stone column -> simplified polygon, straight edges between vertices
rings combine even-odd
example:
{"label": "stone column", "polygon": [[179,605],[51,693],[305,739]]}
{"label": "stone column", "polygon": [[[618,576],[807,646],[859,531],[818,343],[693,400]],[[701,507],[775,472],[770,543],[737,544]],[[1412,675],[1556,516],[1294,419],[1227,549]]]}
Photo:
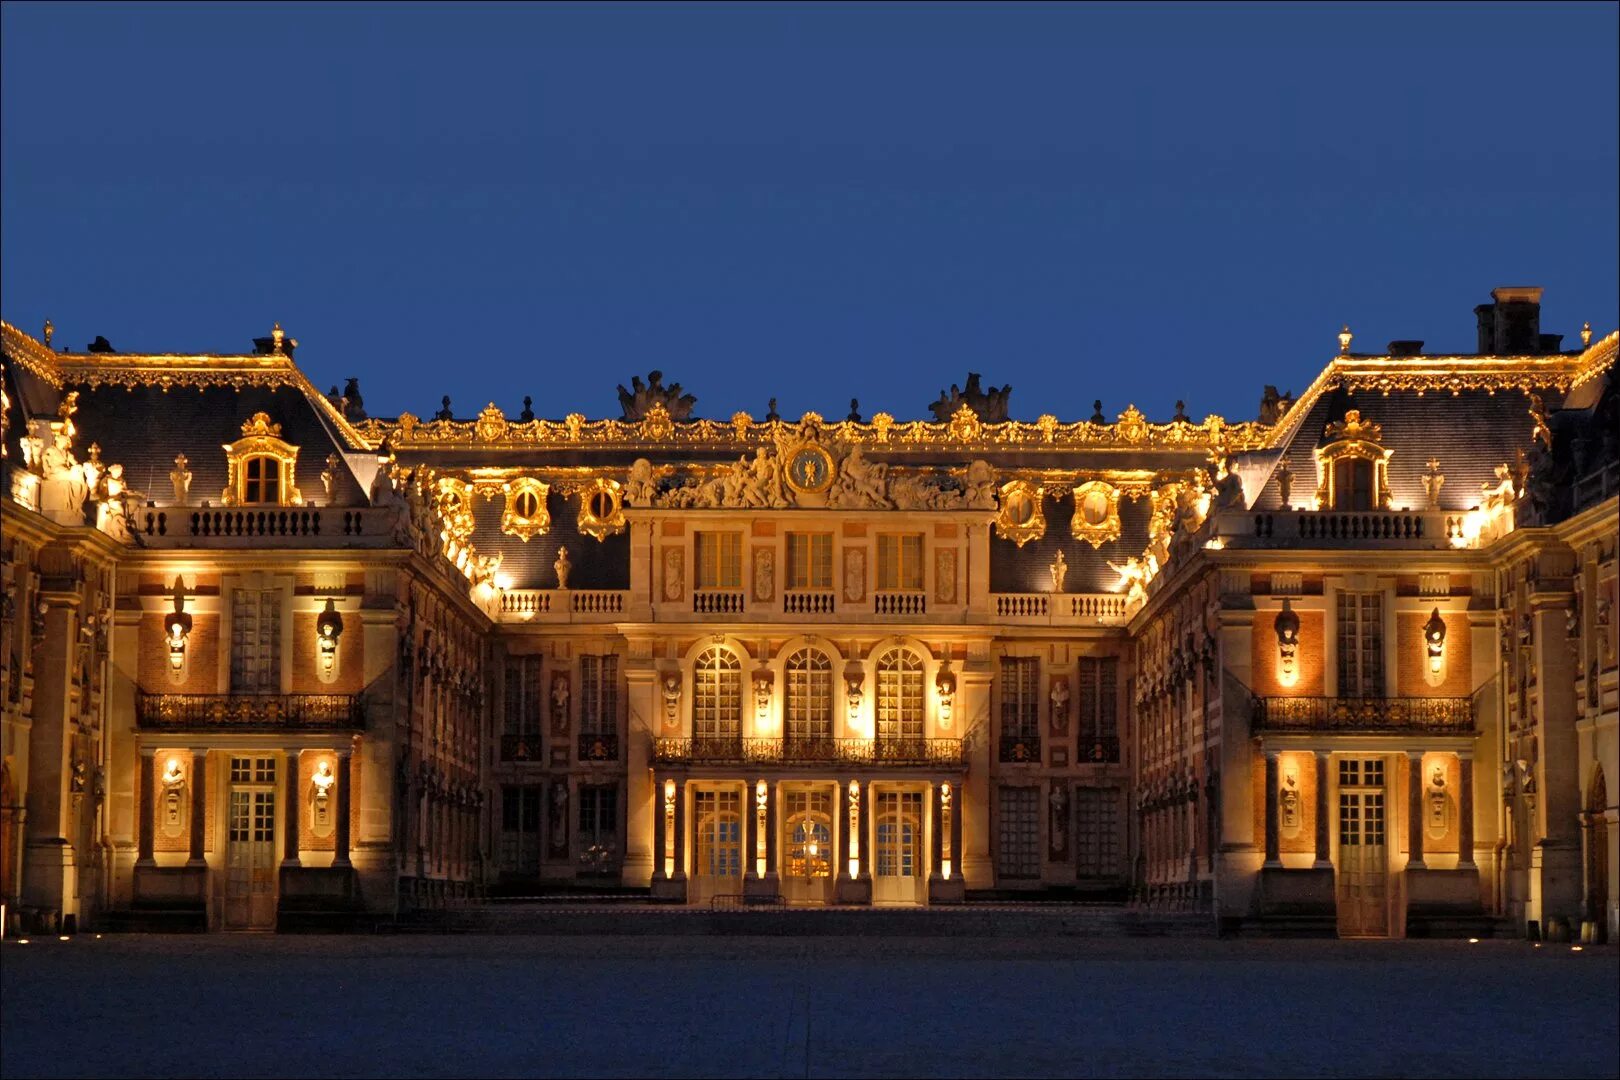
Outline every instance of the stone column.
{"label": "stone column", "polygon": [[[631,642],[632,658],[625,663],[626,709],[621,743],[626,779],[625,855],[620,879],[625,886],[643,887],[657,874],[662,873],[662,856],[653,853],[663,842],[663,776],[653,778],[653,739],[659,733],[662,715],[655,670],[652,660],[635,657],[640,642]],[[642,602],[650,619],[650,606],[643,597]],[[646,832],[649,820],[653,827],[653,835]],[[655,779],[649,790],[649,778]]]}
{"label": "stone column", "polygon": [[1279,787],[1279,752],[1268,749],[1265,753],[1265,866],[1270,867],[1281,867],[1278,805]]}
{"label": "stone column", "polygon": [[676,785],[674,827],[674,871],[673,880],[677,882],[685,882],[687,878],[685,861],[686,847],[686,805],[687,795],[685,779],[678,779]]}
{"label": "stone column", "polygon": [[43,637],[35,643],[34,683],[31,725],[20,737],[27,739],[26,846],[22,864],[23,883],[22,902],[66,914],[74,912],[76,863],[72,824],[73,706],[73,673],[80,629],[79,607],[81,600],[72,583],[72,566],[67,557],[53,558],[47,571],[44,557],[59,550],[53,548],[41,553],[41,570],[49,575],[46,582],[60,582],[63,588],[38,591],[36,601],[46,606]]}
{"label": "stone column", "polygon": [[851,835],[849,817],[849,803],[848,782],[840,781],[838,785],[838,793],[836,802],[838,847],[837,884],[841,885],[852,880],[849,870]]}
{"label": "stone column", "polygon": [[950,819],[952,871],[952,878],[960,880],[962,875],[961,864],[963,806],[962,808],[963,788],[958,782],[952,786],[952,802]]}
{"label": "stone column", "polygon": [[284,820],[284,849],[283,868],[301,866],[300,852],[299,824],[301,805],[300,749],[288,748],[286,752],[286,800]]}
{"label": "stone column", "polygon": [[1409,855],[1408,868],[1426,868],[1423,852],[1423,815],[1422,810],[1423,798],[1422,751],[1408,751],[1408,809]]}
{"label": "stone column", "polygon": [[192,754],[191,775],[192,792],[190,830],[190,846],[188,866],[205,866],[205,832],[207,797],[207,750],[194,750]]}
{"label": "stone column", "polygon": [[748,790],[745,804],[747,808],[744,826],[744,883],[754,882],[760,879],[759,867],[760,863],[759,850],[759,824],[761,813],[765,808],[765,801],[761,798],[759,787],[750,784]]}
{"label": "stone column", "polygon": [[1330,754],[1324,751],[1317,751],[1315,755],[1316,804],[1315,809],[1315,868],[1331,868],[1330,850],[1330,801],[1329,796]]}
{"label": "stone column", "polygon": [[651,848],[653,861],[652,880],[656,882],[669,880],[666,869],[666,858],[669,850],[666,844],[664,790],[667,776],[655,774],[653,784],[653,820],[651,836]]}
{"label": "stone column", "polygon": [[779,835],[781,831],[779,817],[780,789],[776,783],[768,783],[766,791],[766,815],[765,819],[766,837],[766,871],[763,880],[774,889],[779,884],[778,857]]}
{"label": "stone column", "polygon": [[928,876],[930,883],[942,881],[943,843],[943,806],[941,796],[941,785],[937,783],[930,783],[930,797],[932,809],[932,818],[930,830],[930,864]]}
{"label": "stone column", "polygon": [[335,846],[333,867],[350,867],[350,833],[352,746],[346,746],[337,751],[336,801]]}
{"label": "stone column", "polygon": [[858,826],[860,831],[860,851],[859,880],[871,884],[873,865],[873,854],[872,847],[875,840],[875,830],[872,825],[875,811],[875,784],[869,780],[864,786]]}
{"label": "stone column", "polygon": [[142,746],[139,750],[137,761],[138,775],[138,843],[137,866],[154,866],[155,798],[155,747]]}
{"label": "stone column", "polygon": [[1475,869],[1474,846],[1474,764],[1471,751],[1463,751],[1458,754],[1459,768],[1459,868]]}

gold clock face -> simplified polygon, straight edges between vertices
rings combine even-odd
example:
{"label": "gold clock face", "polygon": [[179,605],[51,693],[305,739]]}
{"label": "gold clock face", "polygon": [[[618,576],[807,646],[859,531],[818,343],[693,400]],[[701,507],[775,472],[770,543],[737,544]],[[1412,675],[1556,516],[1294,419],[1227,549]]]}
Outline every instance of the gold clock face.
{"label": "gold clock face", "polygon": [[814,446],[806,446],[795,452],[790,459],[787,471],[788,482],[797,490],[807,492],[820,492],[830,486],[833,476],[833,463],[830,455],[824,449]]}

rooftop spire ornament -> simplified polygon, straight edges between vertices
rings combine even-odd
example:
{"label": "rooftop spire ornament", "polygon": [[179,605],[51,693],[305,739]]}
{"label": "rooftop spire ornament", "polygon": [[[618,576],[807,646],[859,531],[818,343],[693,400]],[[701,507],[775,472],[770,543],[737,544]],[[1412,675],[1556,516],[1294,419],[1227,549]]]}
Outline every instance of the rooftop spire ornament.
{"label": "rooftop spire ornament", "polygon": [[[1592,329],[1589,321],[1583,323],[1580,333],[1581,340],[1583,348],[1589,347],[1592,336]],[[47,343],[49,339],[49,323],[47,323]]]}
{"label": "rooftop spire ornament", "polygon": [[1338,335],[1339,346],[1341,355],[1348,355],[1350,351],[1353,336],[1347,324],[1345,324]]}

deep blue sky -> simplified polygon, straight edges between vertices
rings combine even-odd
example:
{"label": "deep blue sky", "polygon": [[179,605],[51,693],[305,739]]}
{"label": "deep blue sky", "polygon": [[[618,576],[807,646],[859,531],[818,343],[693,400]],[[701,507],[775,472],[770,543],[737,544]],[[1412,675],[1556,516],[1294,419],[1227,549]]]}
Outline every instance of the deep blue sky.
{"label": "deep blue sky", "polygon": [[528,392],[542,415],[618,415],[614,385],[656,366],[699,396],[698,415],[761,414],[773,394],[789,418],[811,408],[841,418],[850,399],[909,418],[970,368],[1013,386],[1012,414],[1084,418],[1098,396],[1111,416],[1129,400],[1165,420],[1182,397],[1192,413],[1252,417],[1264,382],[1300,390],[1331,354],[1342,321],[1370,351],[1395,338],[1426,338],[1430,351],[1473,349],[1473,308],[1497,284],[1545,285],[1544,329],[1574,338],[1583,318],[1602,334],[1618,321],[1617,5],[818,6],[44,5],[4,4],[0,182],[4,317],[34,332],[48,316],[75,351],[100,333],[124,351],[243,351],[277,319],[302,343],[298,359],[321,386],[358,374],[372,413],[432,412],[445,392],[465,416],[492,398],[514,414]]}

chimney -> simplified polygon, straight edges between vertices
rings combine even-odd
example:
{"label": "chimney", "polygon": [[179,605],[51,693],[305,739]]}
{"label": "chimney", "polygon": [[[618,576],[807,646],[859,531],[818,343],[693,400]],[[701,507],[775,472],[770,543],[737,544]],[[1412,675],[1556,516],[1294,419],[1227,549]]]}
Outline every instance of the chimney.
{"label": "chimney", "polygon": [[1389,342],[1387,355],[1394,357],[1409,357],[1422,355],[1422,349],[1424,342],[1420,340],[1397,340]]}
{"label": "chimney", "polygon": [[1557,341],[1549,341],[1554,335],[1542,335],[1540,331],[1540,304],[1543,291],[1541,287],[1499,287],[1492,291],[1493,304],[1476,306],[1479,355],[1542,355],[1550,344],[1556,349]]}

